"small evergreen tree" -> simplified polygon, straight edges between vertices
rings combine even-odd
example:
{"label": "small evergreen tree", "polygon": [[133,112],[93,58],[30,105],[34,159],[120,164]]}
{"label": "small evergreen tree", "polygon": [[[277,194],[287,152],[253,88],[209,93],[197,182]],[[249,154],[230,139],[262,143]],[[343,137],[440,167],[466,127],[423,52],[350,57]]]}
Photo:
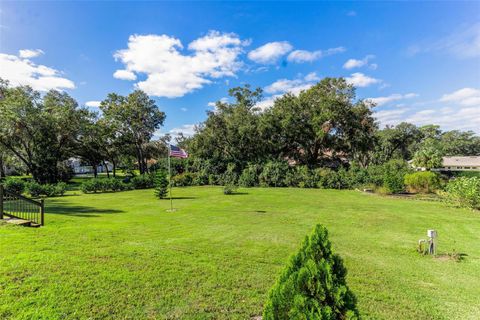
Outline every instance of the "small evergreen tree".
{"label": "small evergreen tree", "polygon": [[263,314],[263,320],[310,319],[359,319],[359,314],[356,305],[356,298],[346,284],[346,275],[347,271],[340,256],[333,253],[326,228],[318,224],[311,235],[306,237],[298,253],[293,256],[277,282],[271,290]]}
{"label": "small evergreen tree", "polygon": [[162,170],[159,170],[156,174],[154,180],[155,189],[154,190],[155,196],[159,198],[160,199],[162,199],[167,195],[169,182],[168,181],[166,172]]}

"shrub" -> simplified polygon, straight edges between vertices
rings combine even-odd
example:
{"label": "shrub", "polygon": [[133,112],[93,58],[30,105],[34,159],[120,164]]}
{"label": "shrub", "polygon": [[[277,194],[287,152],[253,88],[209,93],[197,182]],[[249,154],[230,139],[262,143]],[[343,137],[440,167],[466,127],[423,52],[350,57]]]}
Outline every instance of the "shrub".
{"label": "shrub", "polygon": [[166,172],[163,170],[161,170],[156,173],[154,181],[155,185],[155,188],[154,195],[160,199],[162,199],[167,195],[168,191],[168,181]]}
{"label": "shrub", "polygon": [[37,197],[41,196],[44,192],[44,187],[38,183],[33,181],[26,184],[26,191],[33,197]]}
{"label": "shrub", "polygon": [[259,176],[261,172],[261,166],[257,164],[249,164],[242,172],[238,180],[238,184],[241,186],[246,187],[254,187],[259,185]]}
{"label": "shrub", "polygon": [[476,177],[466,178],[468,177],[461,177],[453,180],[448,183],[446,187],[446,191],[444,194],[447,201],[454,204],[459,206],[466,207],[474,209],[480,209],[480,178]]}
{"label": "shrub", "polygon": [[3,183],[5,190],[11,192],[18,194],[21,194],[25,189],[25,182],[22,180],[17,178],[7,177]]}
{"label": "shrub", "polygon": [[303,188],[313,188],[317,187],[318,182],[318,178],[315,172],[311,170],[306,166],[297,166],[294,171],[294,173],[298,182],[296,186]]}
{"label": "shrub", "polygon": [[62,162],[57,165],[58,179],[63,182],[67,182],[71,180],[74,177],[75,173],[73,168],[71,164],[67,161],[63,162]]}
{"label": "shrub", "polygon": [[144,189],[153,188],[154,186],[154,176],[150,174],[145,174],[143,175],[136,176],[131,179],[131,182],[134,189]]}
{"label": "shrub", "polygon": [[37,183],[33,181],[26,184],[26,189],[29,194],[33,197],[37,197],[44,196],[48,197],[63,196],[66,191],[67,187],[66,183],[62,182],[55,184],[46,184],[42,185]]}
{"label": "shrub", "polygon": [[223,189],[223,193],[226,195],[229,195],[235,193],[236,189],[236,186],[231,184],[227,184],[229,185],[225,185]]}
{"label": "shrub", "polygon": [[421,172],[417,172],[405,175],[404,182],[409,192],[429,193],[434,191],[440,188],[440,180],[439,175],[435,173],[430,171],[425,171]]}
{"label": "shrub", "polygon": [[270,161],[265,164],[263,168],[262,172],[259,177],[259,182],[262,187],[281,187],[285,186],[285,178],[289,168],[288,164],[286,162],[274,161]]}
{"label": "shrub", "polygon": [[327,168],[320,168],[315,171],[318,178],[317,186],[320,188],[327,189],[340,189],[343,185],[341,181],[340,182],[340,177],[336,172],[331,169]]}
{"label": "shrub", "polygon": [[401,192],[405,190],[404,177],[409,171],[408,163],[403,160],[399,160],[393,159],[395,160],[391,160],[384,164],[383,169],[383,186],[391,193],[397,193]]}
{"label": "shrub", "polygon": [[326,228],[318,224],[311,235],[306,237],[298,253],[292,256],[288,264],[281,274],[279,279],[270,291],[263,313],[263,320],[312,319],[358,319],[359,315],[356,305],[356,298],[346,284],[346,277],[347,271],[340,256],[333,253]]}
{"label": "shrub", "polygon": [[85,181],[80,185],[80,189],[85,193],[96,193],[100,191],[102,191],[103,188],[101,180],[103,179],[100,179],[94,178]]}
{"label": "shrub", "polygon": [[180,187],[189,186],[193,185],[196,177],[196,174],[187,172],[188,173],[179,174],[172,177],[171,180],[172,186]]}

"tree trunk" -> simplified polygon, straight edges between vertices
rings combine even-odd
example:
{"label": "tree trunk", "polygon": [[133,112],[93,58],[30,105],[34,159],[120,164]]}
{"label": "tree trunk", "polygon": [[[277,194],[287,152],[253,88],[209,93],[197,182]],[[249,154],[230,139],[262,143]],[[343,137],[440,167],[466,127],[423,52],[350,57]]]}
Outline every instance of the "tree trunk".
{"label": "tree trunk", "polygon": [[6,175],[3,159],[4,158],[0,157],[0,179],[5,178],[6,176]]}
{"label": "tree trunk", "polygon": [[103,164],[105,168],[107,174],[107,178],[110,178],[110,175],[107,163],[105,162],[107,161],[103,161]]}
{"label": "tree trunk", "polygon": [[116,175],[116,161],[112,159],[111,162],[112,160],[112,170],[113,176],[115,179]]}
{"label": "tree trunk", "polygon": [[98,174],[97,169],[97,165],[95,164],[92,165],[94,173],[94,178],[97,178]]}

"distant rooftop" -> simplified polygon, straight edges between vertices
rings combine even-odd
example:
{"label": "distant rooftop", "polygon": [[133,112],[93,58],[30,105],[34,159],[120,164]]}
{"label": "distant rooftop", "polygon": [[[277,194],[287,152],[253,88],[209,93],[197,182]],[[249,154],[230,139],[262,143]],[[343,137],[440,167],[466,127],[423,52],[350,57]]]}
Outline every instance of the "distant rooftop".
{"label": "distant rooftop", "polygon": [[449,157],[443,157],[443,165],[444,167],[451,166],[471,166],[480,167],[480,156],[453,156]]}

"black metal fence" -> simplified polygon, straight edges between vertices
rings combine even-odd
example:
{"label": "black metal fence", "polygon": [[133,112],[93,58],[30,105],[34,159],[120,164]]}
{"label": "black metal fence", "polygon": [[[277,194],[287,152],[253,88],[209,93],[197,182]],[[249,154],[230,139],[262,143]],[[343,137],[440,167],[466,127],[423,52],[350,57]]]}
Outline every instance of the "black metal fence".
{"label": "black metal fence", "polygon": [[4,189],[5,188],[0,184],[0,219],[4,219],[4,216],[26,220],[44,226],[44,201],[42,200],[38,201],[24,197],[24,196],[10,192]]}

